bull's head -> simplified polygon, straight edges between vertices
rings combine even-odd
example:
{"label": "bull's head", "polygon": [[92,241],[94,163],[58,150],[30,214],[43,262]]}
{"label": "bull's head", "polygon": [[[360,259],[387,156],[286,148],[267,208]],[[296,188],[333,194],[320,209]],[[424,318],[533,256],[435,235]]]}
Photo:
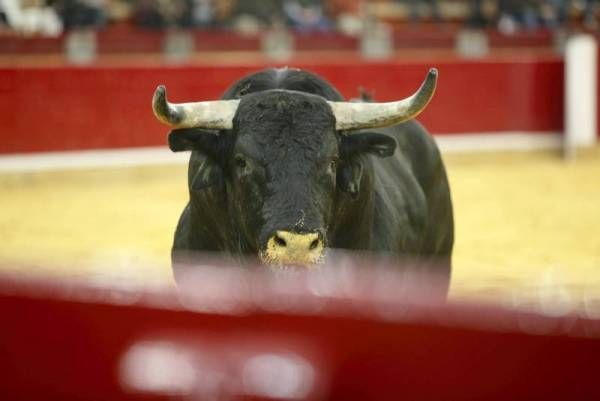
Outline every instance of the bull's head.
{"label": "bull's head", "polygon": [[165,86],[158,86],[153,98],[153,110],[159,120],[175,129],[169,136],[170,148],[175,151],[192,150],[199,152],[208,162],[200,165],[192,174],[191,190],[200,190],[211,185],[222,184],[227,194],[228,212],[236,228],[264,262],[273,265],[314,264],[322,258],[334,212],[337,192],[342,191],[358,197],[362,173],[361,156],[367,153],[386,158],[394,153],[396,143],[393,138],[382,134],[357,132],[362,129],[390,126],[413,118],[423,110],[433,95],[437,79],[437,70],[431,69],[420,89],[410,97],[399,101],[386,103],[360,103],[327,101],[322,97],[302,92],[286,90],[269,90],[252,93],[238,99],[176,104],[167,101]]}

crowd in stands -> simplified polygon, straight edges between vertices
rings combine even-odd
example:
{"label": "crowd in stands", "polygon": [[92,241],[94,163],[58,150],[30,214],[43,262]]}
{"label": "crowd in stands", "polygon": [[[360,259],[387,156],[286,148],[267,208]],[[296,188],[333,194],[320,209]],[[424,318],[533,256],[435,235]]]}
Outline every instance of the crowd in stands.
{"label": "crowd in stands", "polygon": [[457,22],[480,28],[495,27],[508,34],[521,29],[532,30],[540,27],[554,29],[576,21],[589,29],[597,29],[600,0],[331,0],[0,0],[0,32],[15,32],[26,35],[58,35],[63,31],[78,28],[89,28],[100,29],[111,24],[125,21],[145,29],[163,29],[174,28],[197,29],[225,28],[246,31],[257,31],[279,24],[300,31],[328,31],[341,30],[346,33],[359,32],[360,22],[367,14],[390,22],[399,21],[406,23],[425,21],[432,23]]}
{"label": "crowd in stands", "polygon": [[482,0],[473,0],[474,6],[470,21],[475,26],[488,26],[496,24],[500,30],[509,33],[517,29],[522,28],[530,30],[542,27],[553,29],[563,26],[569,22],[576,19],[586,28],[592,30],[597,29],[598,23],[597,19],[600,1],[596,0],[498,0],[495,14],[490,8],[490,1]]}

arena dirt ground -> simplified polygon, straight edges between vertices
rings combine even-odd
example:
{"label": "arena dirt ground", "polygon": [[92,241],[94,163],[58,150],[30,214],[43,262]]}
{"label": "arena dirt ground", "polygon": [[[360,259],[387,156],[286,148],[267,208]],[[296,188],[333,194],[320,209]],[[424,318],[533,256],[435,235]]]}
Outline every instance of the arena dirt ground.
{"label": "arena dirt ground", "polygon": [[[575,162],[564,162],[557,152],[452,154],[445,156],[452,188],[456,223],[456,239],[451,294],[454,298],[469,296],[515,300],[525,294],[544,292],[550,297],[585,302],[592,293],[596,300],[600,289],[600,147],[583,151]],[[137,276],[159,281],[170,280],[169,253],[174,227],[187,198],[185,165],[0,174],[0,264],[3,269],[29,274],[44,273],[77,276],[112,275]]]}

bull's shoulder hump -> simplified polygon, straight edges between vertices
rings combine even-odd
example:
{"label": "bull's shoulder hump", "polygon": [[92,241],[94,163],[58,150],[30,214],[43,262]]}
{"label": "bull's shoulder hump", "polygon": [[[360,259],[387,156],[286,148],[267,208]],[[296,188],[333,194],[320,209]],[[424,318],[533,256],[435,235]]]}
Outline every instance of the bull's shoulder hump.
{"label": "bull's shoulder hump", "polygon": [[439,149],[434,138],[418,121],[413,120],[408,122],[384,129],[383,132],[394,137],[397,143],[396,157],[404,159],[411,166],[412,172],[423,186],[430,182],[432,176],[437,175],[440,171],[445,169]]}
{"label": "bull's shoulder hump", "polygon": [[288,90],[302,92],[317,95],[329,100],[339,101],[344,99],[333,85],[323,78],[309,71],[293,68],[284,68],[280,69],[270,68],[253,73],[243,78],[232,84],[222,97],[222,99],[234,99],[239,98],[247,94],[276,89]]}
{"label": "bull's shoulder hump", "polygon": [[398,147],[398,152],[402,153],[412,159],[436,158],[439,157],[439,150],[436,142],[432,135],[428,132],[422,124],[415,120],[406,122],[393,126],[377,130],[379,132],[392,136],[396,140]]}

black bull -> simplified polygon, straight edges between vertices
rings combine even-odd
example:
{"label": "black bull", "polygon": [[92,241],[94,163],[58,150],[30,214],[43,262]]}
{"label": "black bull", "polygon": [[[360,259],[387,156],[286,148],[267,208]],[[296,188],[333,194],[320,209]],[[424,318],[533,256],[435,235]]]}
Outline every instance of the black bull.
{"label": "black bull", "polygon": [[172,151],[192,150],[188,178],[190,199],[178,223],[173,246],[173,264],[188,263],[193,254],[200,252],[224,252],[232,256],[257,257],[271,265],[311,265],[320,261],[326,248],[353,250],[418,259],[419,264],[449,278],[453,243],[453,215],[449,187],[443,162],[435,142],[420,124],[413,120],[388,127],[350,132],[336,129],[336,117],[326,101],[343,101],[342,95],[331,85],[310,72],[286,68],[265,70],[241,79],[227,90],[221,99],[241,99],[231,121],[231,128],[218,130],[194,127],[174,129],[169,136],[169,144]]}

